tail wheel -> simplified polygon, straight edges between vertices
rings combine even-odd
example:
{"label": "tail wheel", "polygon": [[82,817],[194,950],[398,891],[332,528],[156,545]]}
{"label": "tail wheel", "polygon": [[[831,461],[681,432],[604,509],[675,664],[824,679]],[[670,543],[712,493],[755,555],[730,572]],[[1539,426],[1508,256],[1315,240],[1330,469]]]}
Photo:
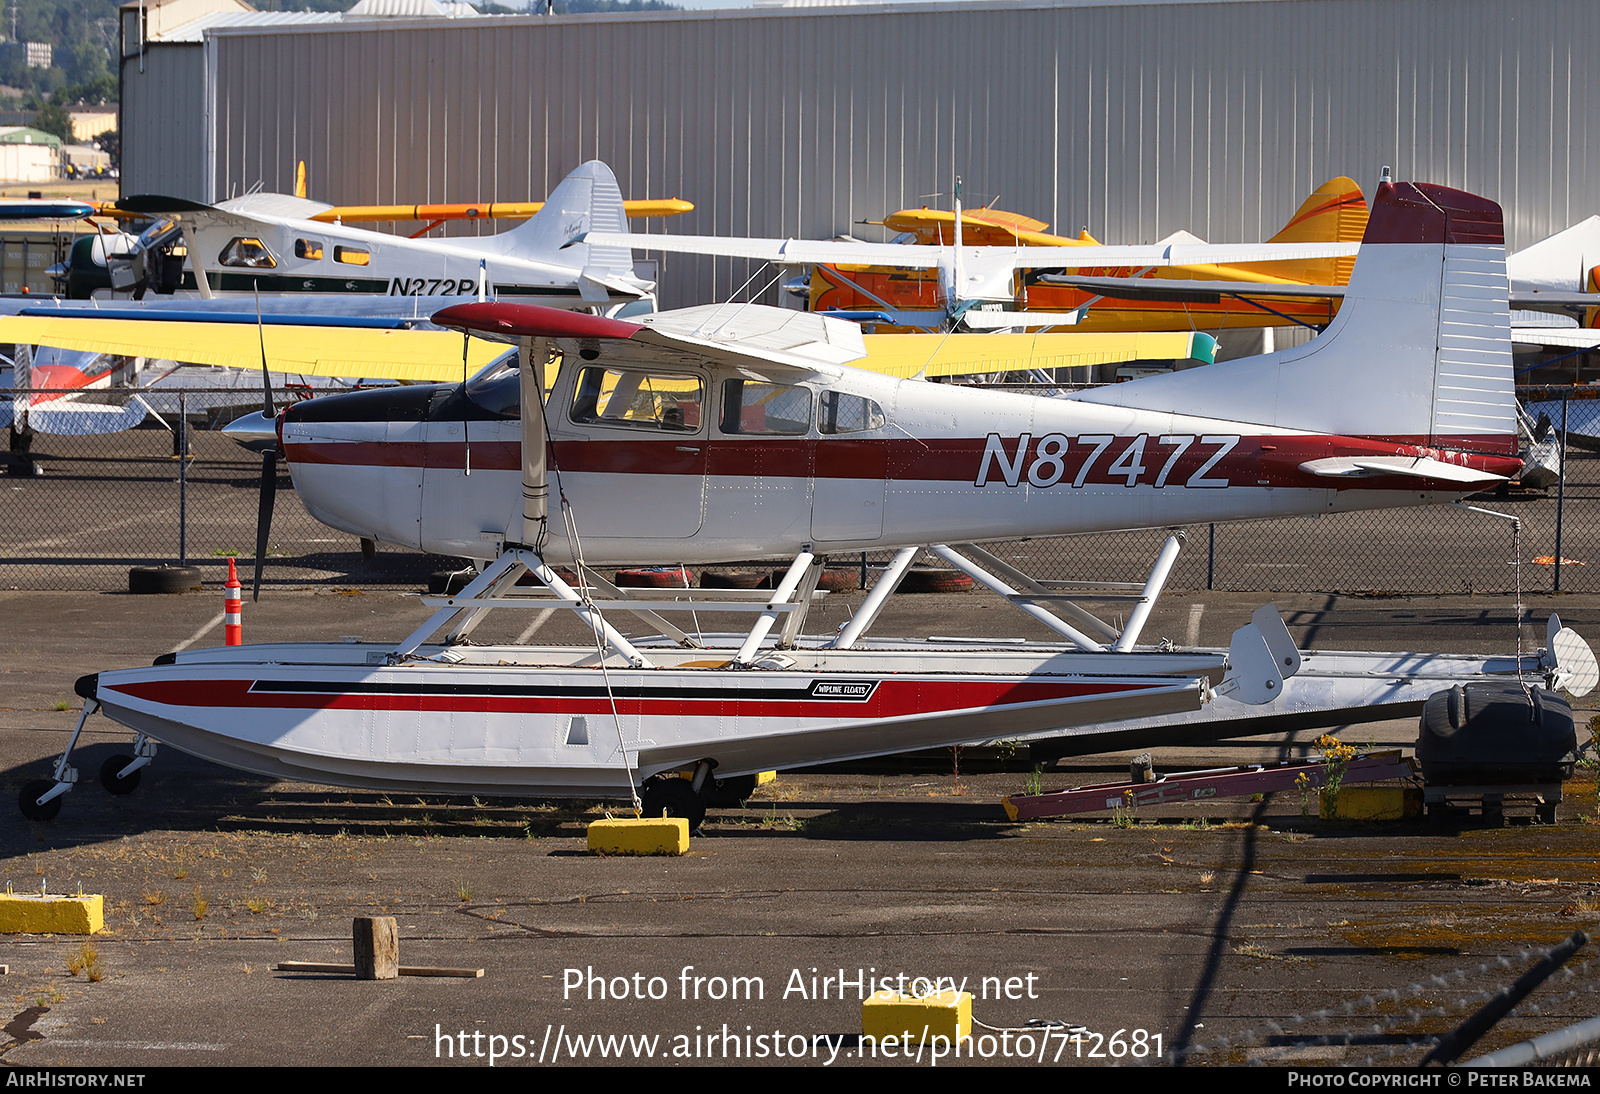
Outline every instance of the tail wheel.
{"label": "tail wheel", "polygon": [[694,790],[689,781],[675,776],[663,777],[658,776],[647,781],[641,789],[640,794],[644,817],[657,818],[663,816],[685,818],[691,830],[700,828],[706,812],[706,803]]}

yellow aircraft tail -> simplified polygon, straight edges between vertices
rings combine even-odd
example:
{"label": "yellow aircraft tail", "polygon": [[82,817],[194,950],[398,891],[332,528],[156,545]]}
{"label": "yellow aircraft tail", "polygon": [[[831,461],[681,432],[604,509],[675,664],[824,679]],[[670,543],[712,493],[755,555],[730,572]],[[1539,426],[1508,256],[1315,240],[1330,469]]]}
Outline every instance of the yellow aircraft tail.
{"label": "yellow aircraft tail", "polygon": [[[1323,184],[1304,201],[1285,227],[1268,241],[1274,243],[1342,242],[1361,242],[1368,219],[1368,208],[1360,188],[1355,181],[1347,177],[1338,177]],[[1333,259],[1316,259],[1266,264],[1242,264],[1239,268],[1311,284],[1347,284],[1355,257]]]}

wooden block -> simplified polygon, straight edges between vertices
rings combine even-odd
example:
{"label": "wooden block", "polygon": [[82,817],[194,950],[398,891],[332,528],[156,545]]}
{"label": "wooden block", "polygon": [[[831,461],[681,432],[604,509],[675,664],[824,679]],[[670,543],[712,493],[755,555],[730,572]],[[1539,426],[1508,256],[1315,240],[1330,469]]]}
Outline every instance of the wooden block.
{"label": "wooden block", "polygon": [[590,852],[611,855],[681,855],[689,848],[689,830],[687,818],[653,817],[635,818],[608,818],[592,822],[588,829],[588,848]]}
{"label": "wooden block", "polygon": [[[401,977],[479,978],[484,976],[484,969],[422,966],[399,966],[398,972]],[[353,964],[285,961],[274,966],[276,971],[295,973],[321,973],[355,975],[357,967]]]}
{"label": "wooden block", "polygon": [[356,917],[353,922],[354,961],[356,977],[363,980],[383,980],[396,978],[399,974],[397,923],[395,917]]}

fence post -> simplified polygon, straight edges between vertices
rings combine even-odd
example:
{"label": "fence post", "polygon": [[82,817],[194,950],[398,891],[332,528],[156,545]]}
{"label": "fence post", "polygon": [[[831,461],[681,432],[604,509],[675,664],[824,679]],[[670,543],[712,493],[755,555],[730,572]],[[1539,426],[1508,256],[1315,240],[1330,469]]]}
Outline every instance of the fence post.
{"label": "fence post", "polygon": [[1216,524],[1212,523],[1208,525],[1208,556],[1207,567],[1206,588],[1209,592],[1214,589],[1215,536]]}
{"label": "fence post", "polygon": [[180,389],[177,429],[178,446],[180,507],[179,518],[179,566],[187,566],[186,519],[186,503],[188,448],[186,432],[186,402],[185,395]]}
{"label": "fence post", "polygon": [[1561,420],[1559,455],[1559,468],[1554,559],[1553,593],[1559,594],[1561,590],[1564,506],[1564,490],[1566,474],[1568,412],[1570,392],[1563,397]]}

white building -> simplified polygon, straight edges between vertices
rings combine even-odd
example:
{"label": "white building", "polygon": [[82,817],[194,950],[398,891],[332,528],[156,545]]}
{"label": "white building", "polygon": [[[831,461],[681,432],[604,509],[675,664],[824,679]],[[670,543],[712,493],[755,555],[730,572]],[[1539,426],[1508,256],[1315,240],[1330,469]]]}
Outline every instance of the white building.
{"label": "white building", "polygon": [[[1589,91],[1600,84],[1600,6],[1581,0],[1219,0],[1208,4],[1029,0],[575,16],[355,17],[244,12],[234,0],[163,0],[123,9],[123,189],[215,200],[256,185],[289,191],[299,159],[308,162],[312,196],[344,204],[538,199],[578,162],[597,157],[613,165],[627,196],[681,196],[699,207],[667,227],[680,232],[826,237],[847,231],[872,238],[860,222],[909,205],[948,204],[954,176],[963,175],[967,194],[1111,242],[1149,241],[1183,228],[1211,241],[1258,240],[1277,231],[1309,191],[1331,176],[1349,175],[1369,186],[1386,163],[1397,175],[1481,192],[1507,206],[1509,243],[1520,247],[1600,210],[1600,125]],[[665,305],[723,297],[751,276],[745,264],[673,256]]]}

